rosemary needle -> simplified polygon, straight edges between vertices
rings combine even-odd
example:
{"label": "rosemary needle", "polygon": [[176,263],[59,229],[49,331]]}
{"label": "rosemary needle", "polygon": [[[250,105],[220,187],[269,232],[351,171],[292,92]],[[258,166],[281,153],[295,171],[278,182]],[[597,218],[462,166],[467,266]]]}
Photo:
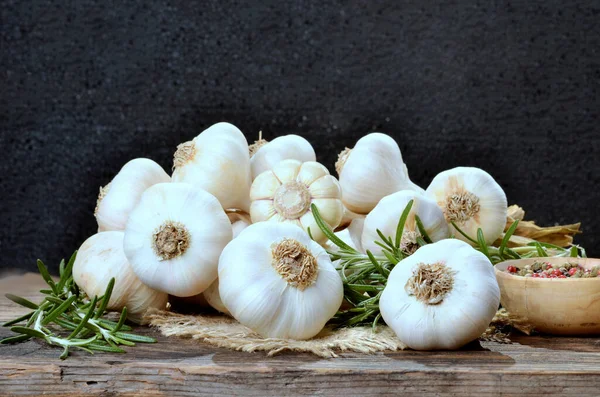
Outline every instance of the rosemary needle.
{"label": "rosemary needle", "polygon": [[[79,349],[92,354],[96,351],[104,352],[121,353],[126,352],[118,345],[134,346],[136,342],[143,343],[156,343],[155,338],[125,332],[132,328],[124,324],[127,314],[127,309],[123,308],[118,323],[102,318],[106,313],[106,308],[110,299],[115,280],[111,279],[103,296],[94,298],[90,301],[80,292],[72,277],[72,270],[76,255],[76,251],[65,266],[64,259],[59,266],[60,277],[58,282],[54,282],[42,260],[37,262],[40,273],[50,288],[39,291],[45,296],[41,304],[36,304],[26,299],[10,294],[4,295],[10,300],[33,311],[3,324],[17,334],[0,340],[0,344],[18,343],[34,338],[40,339],[51,345],[62,347],[61,359],[66,359],[72,349]],[[25,321],[25,325],[16,325]]]}

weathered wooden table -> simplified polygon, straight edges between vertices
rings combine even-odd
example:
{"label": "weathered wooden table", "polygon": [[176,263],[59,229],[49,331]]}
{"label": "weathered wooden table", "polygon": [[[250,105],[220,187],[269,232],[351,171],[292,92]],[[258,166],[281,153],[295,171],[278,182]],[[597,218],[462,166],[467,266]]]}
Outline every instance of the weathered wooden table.
{"label": "weathered wooden table", "polygon": [[[185,395],[254,395],[258,396],[307,395],[334,395],[338,396],[403,394],[424,396],[455,395],[559,395],[600,396],[600,338],[566,338],[514,336],[512,345],[487,342],[473,344],[460,351],[430,352],[405,351],[373,355],[344,354],[334,359],[322,359],[306,354],[285,353],[272,358],[260,353],[251,354],[219,349],[190,340],[164,337],[151,328],[139,327],[136,332],[156,337],[160,343],[129,348],[126,354],[98,353],[92,356],[82,352],[75,352],[65,361],[58,359],[62,350],[34,341],[13,345],[0,345],[0,395]],[[12,292],[39,302],[38,290],[43,286],[40,276],[29,274],[0,280],[0,321],[11,320],[25,311],[3,297],[4,293]],[[11,334],[7,328],[1,328],[0,339]]]}

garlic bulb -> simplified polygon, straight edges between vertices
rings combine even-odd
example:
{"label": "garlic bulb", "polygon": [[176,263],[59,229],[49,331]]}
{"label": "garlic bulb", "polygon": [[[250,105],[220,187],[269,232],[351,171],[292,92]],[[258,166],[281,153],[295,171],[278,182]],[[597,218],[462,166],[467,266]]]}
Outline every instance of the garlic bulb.
{"label": "garlic bulb", "polygon": [[380,299],[380,309],[383,319],[394,331],[400,340],[409,347],[416,350],[457,349],[469,342],[476,339],[485,331],[499,307],[500,293],[492,265],[487,257],[462,241],[454,239],[448,239],[424,246],[395,266],[390,274],[385,288]]}
{"label": "garlic bulb", "polygon": [[316,161],[316,154],[311,144],[303,137],[291,134],[278,137],[269,142],[261,139],[251,146],[250,161],[253,180],[263,172],[271,169],[280,162],[287,159],[294,159],[303,162]]}
{"label": "garlic bulb", "polygon": [[173,182],[180,182],[189,183],[214,195],[225,209],[234,208],[248,212],[249,206],[249,191],[251,183],[249,153],[246,139],[240,130],[231,124],[222,122],[212,125],[191,141],[179,145],[174,156]]}
{"label": "garlic bulb", "polygon": [[311,204],[315,204],[324,220],[334,229],[341,222],[343,210],[340,187],[337,181],[324,166],[316,162],[307,162],[303,163],[297,160],[289,159],[279,163],[271,170],[263,172],[253,182],[250,193],[251,203],[250,214],[253,223],[265,221],[288,222],[301,227],[305,230],[309,229],[316,241],[323,242],[327,239],[316,224],[311,209]]}
{"label": "garlic bulb", "polygon": [[292,224],[268,222],[260,222],[248,227],[224,249],[219,261],[219,292],[224,305],[238,321],[265,337],[296,339],[300,340],[310,338],[319,333],[326,323],[336,312],[340,306],[343,298],[343,288],[341,278],[333,266],[327,252],[300,228]]}
{"label": "garlic bulb", "polygon": [[416,224],[416,215],[420,219],[428,236],[435,242],[449,237],[449,230],[442,211],[435,202],[413,191],[403,190],[384,197],[366,217],[361,238],[362,246],[365,251],[369,250],[376,255],[383,255],[382,248],[375,241],[382,242],[376,230],[381,231],[384,236],[389,237],[394,241],[399,220],[408,203],[413,200],[412,206],[405,224],[400,245],[404,252],[409,255],[415,252],[420,247],[416,239],[422,236]]}
{"label": "garlic bulb", "polygon": [[[217,278],[203,293],[205,298],[209,305],[220,312],[229,315],[231,314],[229,312],[222,302],[219,293],[219,279]],[[232,222],[233,236],[234,239],[246,228],[250,225],[250,221],[246,219],[243,215],[233,214],[228,214],[229,218]]]}
{"label": "garlic bulb", "polygon": [[[442,210],[448,223],[454,222],[460,229],[470,237],[476,240],[478,227],[482,229],[486,243],[491,245],[502,233],[506,224],[507,212],[507,199],[505,193],[491,175],[481,169],[470,167],[459,167],[442,172],[435,177],[426,191],[426,195],[435,201]],[[469,242],[462,234],[456,231],[454,227],[450,226],[456,238]]]}
{"label": "garlic bulb", "polygon": [[164,171],[160,165],[149,159],[143,158],[138,158],[127,162],[108,185],[100,189],[94,214],[97,220],[99,232],[113,230],[124,230],[130,213],[139,201],[142,194],[147,188],[157,183],[165,183],[170,181],[169,175]]}
{"label": "garlic bulb", "polygon": [[374,208],[381,198],[401,190],[411,190],[421,193],[425,192],[420,187],[411,182],[398,145],[391,137],[381,133],[372,133],[365,136],[358,141],[353,149],[347,149],[340,153],[336,166],[343,195],[342,199],[344,204],[350,211],[360,214],[367,214]]}
{"label": "garlic bulb", "polygon": [[192,296],[202,292],[216,279],[218,259],[222,250],[232,237],[232,228],[227,216],[216,198],[206,191],[184,183],[156,184],[143,193],[140,203],[131,214],[125,232],[124,247],[125,253],[136,274],[144,283],[153,288],[180,297]]}
{"label": "garlic bulb", "polygon": [[137,323],[141,321],[143,315],[148,308],[165,309],[168,297],[166,293],[156,291],[145,285],[141,281],[136,275],[128,262],[123,250],[124,233],[120,231],[109,231],[96,234],[87,239],[79,249],[73,267],[73,278],[76,284],[91,298],[103,295],[111,278],[115,277],[115,283],[107,309],[121,311],[126,305],[128,319]]}

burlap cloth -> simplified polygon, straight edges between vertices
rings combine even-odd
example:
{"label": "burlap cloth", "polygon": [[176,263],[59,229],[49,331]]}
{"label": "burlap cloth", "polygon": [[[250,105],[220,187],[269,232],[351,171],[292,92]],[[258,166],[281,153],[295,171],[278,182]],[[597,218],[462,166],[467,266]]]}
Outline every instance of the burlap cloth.
{"label": "burlap cloth", "polygon": [[[405,344],[401,342],[390,328],[384,325],[378,325],[374,333],[372,327],[359,327],[334,329],[327,327],[315,337],[305,341],[270,338],[264,338],[230,317],[216,314],[197,314],[191,315],[153,309],[147,312],[145,318],[150,325],[158,328],[163,335],[169,337],[174,336],[191,338],[212,345],[247,352],[264,351],[270,356],[274,355],[283,351],[308,352],[324,358],[337,357],[337,353],[344,352],[356,352],[368,354],[377,352],[402,350],[406,348]],[[490,340],[503,343],[510,343],[508,335],[503,333],[499,328],[511,323],[508,315],[502,308],[497,314],[487,331],[482,335],[481,340]]]}

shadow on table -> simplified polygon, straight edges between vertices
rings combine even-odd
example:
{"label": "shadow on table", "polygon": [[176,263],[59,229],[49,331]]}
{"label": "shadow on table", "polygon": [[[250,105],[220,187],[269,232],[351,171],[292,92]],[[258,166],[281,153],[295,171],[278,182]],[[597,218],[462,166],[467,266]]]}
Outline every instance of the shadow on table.
{"label": "shadow on table", "polygon": [[432,368],[465,367],[492,367],[496,368],[509,367],[515,364],[515,360],[511,357],[500,352],[491,350],[482,346],[479,341],[474,341],[457,350],[431,351],[416,351],[408,349],[403,351],[386,353],[385,356],[392,359],[400,361],[410,361]]}

